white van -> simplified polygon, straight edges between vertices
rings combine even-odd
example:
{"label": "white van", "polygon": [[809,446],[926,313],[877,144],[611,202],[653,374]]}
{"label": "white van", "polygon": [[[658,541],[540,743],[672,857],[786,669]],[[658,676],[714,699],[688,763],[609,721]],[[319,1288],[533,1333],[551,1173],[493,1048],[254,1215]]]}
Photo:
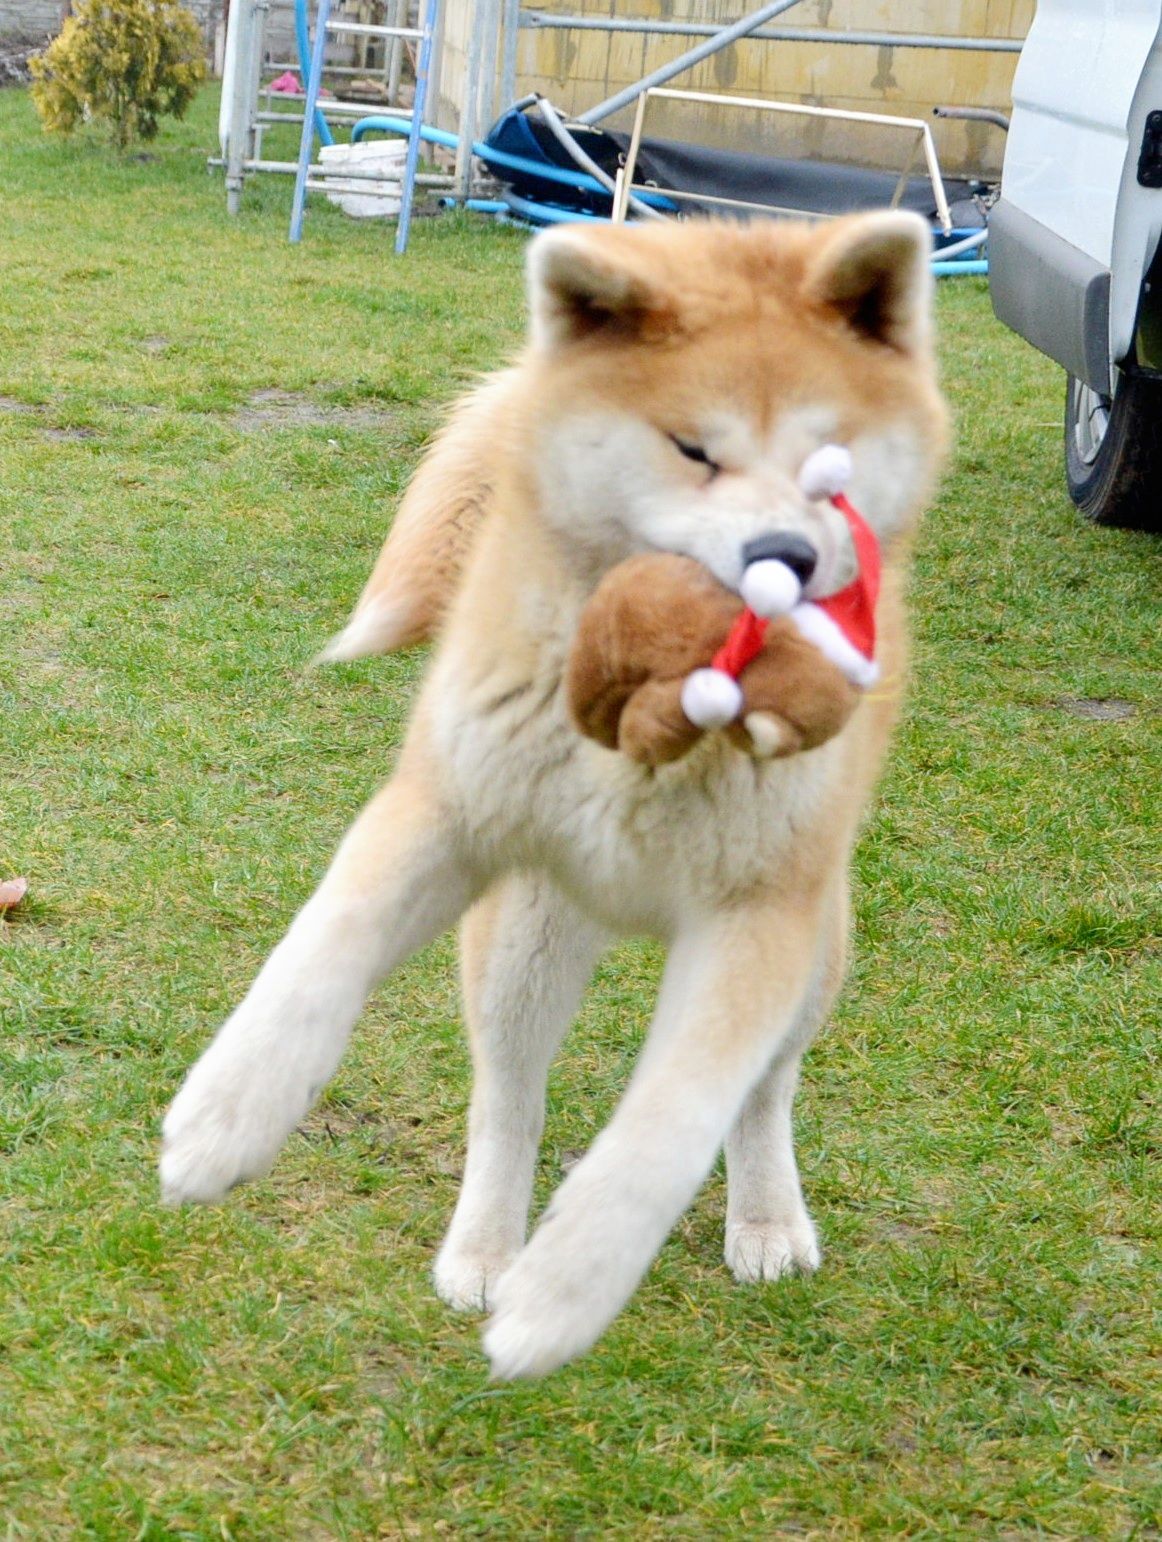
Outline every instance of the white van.
{"label": "white van", "polygon": [[990,217],[990,286],[996,315],[1068,371],[1065,414],[1065,467],[1070,497],[1095,522],[1162,529],[1162,0],[1040,0],[1014,80],[1014,109],[1004,162],[1001,198]]}

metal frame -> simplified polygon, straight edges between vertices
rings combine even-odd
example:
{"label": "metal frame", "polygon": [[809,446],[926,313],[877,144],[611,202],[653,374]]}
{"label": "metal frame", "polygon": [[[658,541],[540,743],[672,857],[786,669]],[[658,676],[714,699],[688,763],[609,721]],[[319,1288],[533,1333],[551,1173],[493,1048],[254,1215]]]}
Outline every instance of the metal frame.
{"label": "metal frame", "polygon": [[[322,78],[327,33],[419,40],[415,90],[401,190],[401,199],[394,249],[399,256],[406,252],[418,166],[421,129],[431,72],[433,41],[439,15],[439,0],[422,0],[421,28],[395,27],[330,19],[331,0],[318,0],[313,47],[307,81],[288,240],[295,244],[301,240],[307,190],[320,187],[320,181],[310,177],[315,130],[315,118]],[[357,176],[349,180],[384,181],[381,177]]]}
{"label": "metal frame", "polygon": [[490,122],[495,114],[497,85],[498,58],[501,47],[501,0],[476,0],[475,21],[470,37],[458,129],[459,144],[455,167],[456,191],[461,198],[467,198],[471,191],[472,178],[473,144],[479,138],[482,119]]}
{"label": "metal frame", "polygon": [[[1023,45],[1020,39],[977,38],[768,25],[802,0],[773,0],[728,26],[599,15],[558,15],[521,7],[521,0],[477,0],[460,105],[455,175],[447,182],[461,201],[473,195],[480,178],[470,149],[486,118],[513,103],[516,93],[517,46],[520,29],[554,29],[687,37],[701,40],[679,57],[579,116],[580,123],[595,124],[742,38],[827,45],[920,48],[977,52],[1019,53]],[[282,115],[259,110],[263,26],[271,0],[232,0],[230,26],[239,30],[227,52],[228,130],[223,129],[228,211],[237,214],[245,175],[283,164],[264,159],[261,140],[264,127],[284,116],[290,121],[302,121],[297,112]],[[390,38],[396,74],[405,36],[415,38],[421,29],[343,22],[332,23],[333,32],[364,32]],[[444,27],[443,7],[437,9],[428,68],[429,79],[438,75]],[[874,114],[863,115],[870,123],[915,125],[926,156],[935,159],[930,133],[919,135],[919,120],[901,120]],[[327,114],[365,113],[365,106],[327,100]],[[766,108],[776,105],[728,95],[704,98],[729,106],[748,103]],[[787,102],[780,110],[829,115],[839,110],[798,108]],[[391,0],[396,18],[406,19],[406,0]],[[843,115],[859,122],[861,114]]]}
{"label": "metal frame", "polygon": [[[780,16],[796,7],[802,0],[773,0],[728,26],[599,15],[557,14],[522,7],[519,0],[479,0],[475,25],[470,39],[459,127],[460,148],[457,161],[456,196],[466,200],[473,187],[471,144],[479,135],[482,98],[500,82],[501,106],[511,106],[516,96],[516,46],[519,29],[554,29],[626,34],[688,37],[702,40],[675,59],[578,116],[577,122],[593,126],[742,38],[845,46],[892,47],[1019,54],[1024,42],[1011,38],[960,38],[937,34],[914,34],[872,30],[861,31],[769,25]],[[866,121],[917,128],[917,150],[922,144],[930,171],[935,164],[934,144],[927,124],[868,113]],[[726,106],[752,99],[725,97]],[[860,115],[852,112],[848,119],[860,121]]]}
{"label": "metal frame", "polygon": [[225,147],[227,210],[230,215],[237,215],[248,161],[257,153],[254,112],[258,100],[261,71],[262,39],[268,0],[235,0],[229,24],[233,35],[228,35],[227,59],[224,65],[223,93],[229,104],[229,132]]}
{"label": "metal frame", "polygon": [[[612,214],[613,223],[624,223],[630,197],[635,188],[632,177],[640,149],[647,102],[654,98],[865,123],[910,130],[914,137],[910,153],[898,181],[890,207],[897,207],[904,193],[918,150],[922,148],[937,207],[938,216],[945,236],[952,231],[952,221],[930,127],[925,120],[906,118],[727,95],[648,87],[639,95],[631,137],[624,164],[618,171]],[[770,213],[773,206],[666,189],[666,197]],[[777,213],[802,215],[803,211],[776,209]],[[637,190],[648,190],[641,184]]]}
{"label": "metal frame", "polygon": [[[1009,38],[961,38],[945,35],[879,32],[800,27],[776,28],[764,26],[747,35],[759,40],[984,52],[1019,53],[1023,46],[1022,40]],[[671,36],[712,37],[724,29],[705,23],[626,19],[588,15],[565,15],[532,10],[520,11],[520,27],[529,30],[583,30]]]}
{"label": "metal frame", "polygon": [[760,27],[799,4],[802,0],[772,0],[768,4],[744,16],[734,23],[715,31],[713,35],[675,59],[651,72],[633,84],[580,115],[578,121],[589,126],[597,124],[639,98],[643,92],[659,86],[739,40],[752,34]]}
{"label": "metal frame", "polygon": [[[264,98],[263,78],[289,68],[306,75],[299,61],[263,64],[264,23],[272,0],[232,0],[223,75],[223,107],[219,125],[223,156],[210,158],[209,164],[225,167],[228,214],[239,213],[243,185],[248,174],[267,171],[295,172],[296,164],[271,159],[263,154],[263,134],[268,125],[282,123],[303,125],[302,96],[289,103],[290,111],[273,111],[271,97]],[[423,28],[406,27],[408,0],[389,0],[389,12],[401,21],[399,26],[379,26],[336,19],[327,29],[333,33],[362,33],[387,39],[389,46],[385,67],[392,96],[397,92],[403,49],[408,39],[418,39],[423,48]],[[327,118],[365,117],[373,109],[366,102],[354,103],[328,97],[324,108]],[[434,0],[435,18],[427,70],[429,85],[438,73],[444,8]],[[451,177],[417,177],[417,185],[451,187]],[[326,65],[326,73],[352,74],[358,72],[350,67]],[[412,118],[414,110],[392,106],[391,111],[402,118]]]}
{"label": "metal frame", "polygon": [[[473,26],[469,40],[458,126],[459,149],[457,153],[455,179],[456,197],[464,201],[471,196],[474,185],[472,144],[481,137],[482,120],[494,118],[499,87],[499,105],[504,110],[512,105],[516,96],[516,57],[519,30],[545,13],[522,11],[519,0],[477,0]],[[767,4],[727,27],[694,29],[696,34],[706,35],[703,42],[617,96],[581,115],[577,121],[588,124],[597,122],[633,101],[648,85],[659,84],[730,45],[801,2],[797,0],[768,0]],[[602,30],[649,32],[660,29],[651,22],[594,17],[582,19],[585,25]],[[559,24],[568,27],[576,18],[559,18]]]}

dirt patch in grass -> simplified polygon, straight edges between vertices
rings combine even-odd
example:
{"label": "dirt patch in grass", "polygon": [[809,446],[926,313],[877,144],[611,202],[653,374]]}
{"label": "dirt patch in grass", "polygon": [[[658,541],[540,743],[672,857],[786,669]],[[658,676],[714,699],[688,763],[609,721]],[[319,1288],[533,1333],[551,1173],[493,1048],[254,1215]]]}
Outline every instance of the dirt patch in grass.
{"label": "dirt patch in grass", "polygon": [[[245,432],[318,427],[349,428],[390,428],[398,426],[402,416],[398,410],[377,406],[355,406],[323,402],[305,393],[267,387],[254,392],[228,415],[231,425]],[[40,419],[34,426],[47,438],[56,441],[86,440],[96,436],[96,429],[77,426],[60,426],[43,420],[54,411],[51,404],[39,405],[22,401],[10,395],[0,394],[0,414]],[[143,352],[156,355],[165,353],[171,345],[163,336],[150,336],[138,344]],[[161,410],[157,405],[119,403],[115,411],[136,415],[155,414]]]}
{"label": "dirt patch in grass", "polygon": [[358,1388],[366,1397],[391,1402],[398,1397],[401,1386],[414,1372],[414,1365],[405,1353],[391,1344],[375,1339],[360,1357],[358,1368]]}
{"label": "dirt patch in grass", "polygon": [[33,425],[45,438],[55,441],[74,441],[90,439],[96,436],[96,430],[88,427],[71,425],[63,426],[45,420],[52,410],[51,406],[32,404],[8,395],[0,394],[0,417],[8,415],[37,420]]}
{"label": "dirt patch in grass", "polygon": [[234,426],[249,432],[270,428],[291,428],[323,426],[367,428],[392,426],[397,420],[397,413],[380,408],[352,407],[322,403],[302,393],[273,388],[253,392],[246,403],[236,408],[231,416]]}
{"label": "dirt patch in grass", "polygon": [[1095,721],[1121,721],[1135,716],[1138,710],[1135,704],[1129,701],[1115,698],[1107,699],[1063,697],[1054,704],[1072,716]]}
{"label": "dirt patch in grass", "polygon": [[378,1155],[381,1160],[386,1160],[388,1152],[397,1144],[401,1132],[396,1126],[373,1113],[326,1105],[314,1110],[298,1128],[298,1134],[311,1143],[338,1144],[355,1138],[359,1140],[363,1148]]}
{"label": "dirt patch in grass", "polygon": [[60,427],[48,425],[41,428],[42,435],[51,440],[61,442],[84,441],[96,437],[96,431],[90,428],[80,427]]}

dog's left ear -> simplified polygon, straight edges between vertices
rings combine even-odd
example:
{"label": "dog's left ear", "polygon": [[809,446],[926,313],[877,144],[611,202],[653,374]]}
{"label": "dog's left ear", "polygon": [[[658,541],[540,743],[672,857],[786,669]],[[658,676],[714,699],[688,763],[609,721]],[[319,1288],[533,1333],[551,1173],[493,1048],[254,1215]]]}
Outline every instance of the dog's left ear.
{"label": "dog's left ear", "polygon": [[932,242],[930,229],[920,216],[899,210],[842,219],[826,228],[806,273],[805,294],[809,302],[838,313],[857,334],[909,354],[925,351],[930,343],[933,282],[930,269]]}
{"label": "dog's left ear", "polygon": [[673,317],[673,300],[653,273],[637,232],[620,229],[586,230],[575,226],[546,232],[531,242],[527,264],[533,343],[548,350],[590,336],[599,331],[618,331],[639,336],[655,328],[661,331]]}

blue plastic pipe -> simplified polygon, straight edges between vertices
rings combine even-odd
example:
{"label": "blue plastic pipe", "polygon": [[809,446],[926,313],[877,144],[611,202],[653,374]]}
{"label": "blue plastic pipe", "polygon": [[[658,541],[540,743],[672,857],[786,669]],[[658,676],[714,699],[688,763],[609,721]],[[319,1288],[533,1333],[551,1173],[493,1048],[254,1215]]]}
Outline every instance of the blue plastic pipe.
{"label": "blue plastic pipe", "polygon": [[520,218],[534,224],[592,223],[609,224],[607,217],[559,207],[524,198],[507,189],[505,196],[505,207]]}
{"label": "blue plastic pipe", "polygon": [[968,261],[952,261],[948,262],[932,261],[931,270],[935,277],[977,276],[986,276],[989,271],[989,263],[987,259],[979,259]]}
{"label": "blue plastic pipe", "polygon": [[[358,143],[367,132],[379,130],[407,137],[411,129],[411,121],[386,115],[373,115],[356,122],[352,128],[351,143]],[[425,141],[454,149],[459,145],[458,136],[447,131],[440,130],[429,125],[422,125],[421,136]]]}
{"label": "blue plastic pipe", "polygon": [[301,239],[305,202],[306,188],[313,143],[312,129],[321,79],[330,0],[320,0],[316,20],[316,31],[309,73],[306,78],[306,95],[288,240],[295,244]]}
{"label": "blue plastic pipe", "polygon": [[409,233],[419,156],[431,64],[434,31],[439,19],[437,5],[439,0],[429,0],[427,12],[423,17],[424,27],[416,65],[413,113],[407,136],[407,148],[400,209],[396,232],[395,253],[401,256],[406,250]]}
{"label": "blue plastic pipe", "polygon": [[[295,9],[294,18],[297,50],[301,75],[305,90],[309,70],[311,54],[307,13],[307,0],[295,0]],[[315,128],[322,144],[330,146],[334,143],[333,135],[321,111],[317,106],[314,114]]]}

